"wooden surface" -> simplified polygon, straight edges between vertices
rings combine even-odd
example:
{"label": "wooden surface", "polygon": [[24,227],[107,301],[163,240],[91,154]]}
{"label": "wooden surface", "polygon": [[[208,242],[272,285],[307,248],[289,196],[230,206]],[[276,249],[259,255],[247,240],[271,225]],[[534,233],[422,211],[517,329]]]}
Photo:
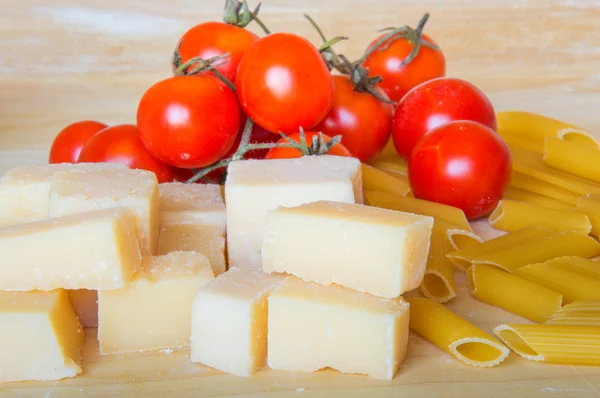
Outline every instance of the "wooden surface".
{"label": "wooden surface", "polygon": [[[180,35],[195,23],[220,17],[221,0],[123,1],[73,0],[3,0],[0,15],[0,172],[22,163],[46,162],[48,147],[56,133],[65,125],[79,119],[96,119],[110,124],[134,122],[137,103],[143,91],[154,82],[169,75],[169,56]],[[416,23],[424,11],[432,14],[426,30],[447,54],[448,75],[468,79],[487,92],[497,110],[519,109],[542,113],[580,125],[600,135],[600,72],[600,35],[598,29],[600,2],[596,0],[302,0],[264,0],[262,18],[275,31],[287,30],[305,35],[316,43],[318,39],[301,15],[310,12],[329,36],[346,35],[352,38],[337,48],[351,57],[358,57],[379,27]],[[313,374],[263,371],[248,379],[230,376],[190,362],[188,350],[99,357],[93,333],[87,334],[83,375],[61,382],[0,384],[0,397],[126,396],[349,397],[600,397],[600,368],[533,364],[513,354],[501,365],[490,370],[465,366],[417,336],[411,336],[408,358],[394,381],[380,381],[361,376],[342,375],[334,371],[321,371]],[[449,307],[489,332],[498,323],[523,320],[470,298],[460,274],[460,291]]]}

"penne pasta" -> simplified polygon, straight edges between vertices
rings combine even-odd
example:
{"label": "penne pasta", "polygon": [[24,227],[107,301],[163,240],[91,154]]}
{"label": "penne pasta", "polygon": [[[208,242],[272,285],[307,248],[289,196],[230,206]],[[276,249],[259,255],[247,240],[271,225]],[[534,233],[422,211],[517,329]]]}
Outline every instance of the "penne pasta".
{"label": "penne pasta", "polygon": [[529,150],[541,153],[543,150],[543,142],[533,139],[522,134],[517,132],[506,130],[500,126],[497,128],[497,132],[507,144],[523,148]]}
{"label": "penne pasta", "polygon": [[550,261],[545,263],[535,263],[524,266],[514,270],[514,273],[519,276],[558,292],[563,295],[565,303],[570,303],[576,301],[593,300],[600,299],[600,280],[588,277],[570,269],[558,266]]}
{"label": "penne pasta", "polygon": [[428,298],[437,302],[444,303],[453,299],[456,295],[456,287],[454,279],[454,272],[452,264],[446,256],[451,247],[447,238],[445,229],[434,226],[430,240],[430,249],[424,277],[423,281],[420,286],[422,293]]}
{"label": "penne pasta", "polygon": [[[535,205],[553,209],[562,210],[572,210],[573,206],[549,197],[525,190],[511,186],[509,186],[505,192],[504,197],[506,199],[530,203]],[[590,221],[592,222],[592,230],[593,228],[593,223],[590,217]]]}
{"label": "penne pasta", "polygon": [[494,328],[494,333],[512,350],[519,355],[529,360],[547,363],[578,365],[600,365],[600,327],[541,324],[503,324]]}
{"label": "penne pasta", "polygon": [[495,267],[476,263],[467,270],[467,278],[471,295],[479,300],[536,322],[543,322],[550,318],[562,306],[563,296],[557,292],[520,277],[501,270]]}
{"label": "penne pasta", "polygon": [[528,243],[534,239],[541,238],[555,233],[549,229],[533,226],[512,232],[506,234],[471,247],[461,249],[447,254],[450,261],[460,269],[465,271],[471,266],[474,259],[499,251]]}
{"label": "penne pasta", "polygon": [[468,247],[479,245],[483,242],[483,238],[477,235],[473,232],[461,229],[454,225],[447,223],[443,221],[434,221],[440,228],[444,228],[450,244],[452,251],[457,250],[464,249]]}
{"label": "penne pasta", "polygon": [[600,280],[600,263],[585,258],[573,256],[567,257],[561,257],[546,261],[546,263],[551,264],[556,267],[569,270],[591,278],[594,278]]}
{"label": "penne pasta", "polygon": [[403,179],[391,174],[373,167],[366,164],[362,164],[362,178],[363,190],[369,190],[386,192],[386,193],[401,197],[405,196],[410,191],[410,185]]}
{"label": "penne pasta", "polygon": [[589,219],[592,226],[591,235],[598,237],[600,236],[600,202],[594,199],[583,196],[580,196],[578,200],[577,206],[575,207],[574,211],[582,213],[587,215]]}
{"label": "penne pasta", "polygon": [[546,137],[544,143],[543,162],[547,165],[571,174],[597,182],[600,182],[600,151],[596,148],[589,148],[572,142],[550,137]]}
{"label": "penne pasta", "polygon": [[461,361],[472,366],[491,367],[499,364],[509,355],[509,350],[498,340],[454,313],[441,304],[425,298],[414,297],[405,299],[410,303],[410,316],[409,324],[411,330],[420,335],[438,347],[454,356]]}
{"label": "penne pasta", "polygon": [[368,164],[374,167],[385,171],[399,174],[405,176],[407,175],[407,165],[405,161],[401,158],[397,156],[389,156],[387,157],[381,157],[371,160]]}
{"label": "penne pasta", "polygon": [[511,176],[511,180],[510,184],[511,186],[525,190],[549,197],[564,203],[571,205],[571,209],[577,204],[579,195],[568,190],[527,175],[517,171],[514,171]]}
{"label": "penne pasta", "polygon": [[558,257],[565,256],[578,256],[588,258],[600,255],[600,243],[586,234],[573,231],[566,231],[556,232],[556,231],[548,235],[527,241],[520,245],[509,247],[493,252],[480,255],[472,260],[472,264],[486,264],[495,266],[509,272],[513,272],[518,269],[527,265],[541,262]]}
{"label": "penne pasta", "polygon": [[562,325],[583,326],[589,326],[600,327],[600,300],[590,300],[588,301],[577,301],[567,305],[557,310],[545,323],[548,324]]}
{"label": "penne pasta", "polygon": [[544,208],[528,203],[509,200],[501,200],[496,208],[490,215],[488,219],[490,225],[497,229],[507,231],[515,231],[526,227],[532,225],[540,226],[558,231],[572,231],[581,232],[587,234],[591,232],[592,226],[590,221],[587,215],[577,212]]}

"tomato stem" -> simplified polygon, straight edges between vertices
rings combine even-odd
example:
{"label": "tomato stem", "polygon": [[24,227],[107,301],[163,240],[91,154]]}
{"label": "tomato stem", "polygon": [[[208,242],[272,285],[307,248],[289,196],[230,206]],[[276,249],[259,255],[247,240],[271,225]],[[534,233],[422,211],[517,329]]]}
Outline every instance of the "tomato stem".
{"label": "tomato stem", "polygon": [[229,53],[214,57],[205,60],[199,57],[192,58],[183,64],[179,49],[183,40],[181,40],[177,45],[172,58],[172,68],[174,76],[189,76],[206,72],[210,72],[218,78],[230,88],[235,94],[236,90],[235,85],[215,68],[223,65],[229,61]]}
{"label": "tomato stem", "polygon": [[266,35],[271,34],[271,32],[263,22],[258,17],[258,15],[261,5],[259,2],[254,11],[251,12],[251,19],[258,24],[265,33]]}

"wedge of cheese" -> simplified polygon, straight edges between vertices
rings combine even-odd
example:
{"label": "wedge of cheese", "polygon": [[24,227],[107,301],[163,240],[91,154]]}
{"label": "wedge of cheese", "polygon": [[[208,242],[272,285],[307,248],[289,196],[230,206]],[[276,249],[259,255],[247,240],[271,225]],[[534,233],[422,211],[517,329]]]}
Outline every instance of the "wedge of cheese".
{"label": "wedge of cheese", "polygon": [[0,228],[0,251],[3,255],[0,259],[0,290],[18,291],[39,290],[52,290],[58,288],[81,289],[121,289],[128,283],[141,261],[141,257],[132,217],[129,211],[123,208],[108,209]]}
{"label": "wedge of cheese", "polygon": [[361,162],[355,158],[335,156],[305,156],[300,158],[263,160],[248,160],[232,162],[229,166],[225,189],[225,197],[227,204],[227,240],[229,267],[262,267],[261,249],[264,233],[265,219],[267,212],[281,206],[293,206],[321,200],[326,200],[350,203],[362,203]]}
{"label": "wedge of cheese", "polygon": [[266,274],[259,270],[234,268],[216,278],[199,289],[194,301],[192,315],[191,352],[191,360],[214,368],[218,370],[240,376],[250,376],[264,365],[267,351],[267,298],[275,286],[283,280],[284,276],[273,274]]}
{"label": "wedge of cheese", "polygon": [[0,381],[57,380],[75,376],[81,372],[83,337],[83,330],[69,303],[67,294],[62,288],[47,292],[12,292],[0,291]]}
{"label": "wedge of cheese", "polygon": [[156,254],[158,246],[159,223],[158,182],[155,174],[146,170],[128,169],[120,169],[118,170],[104,170],[91,173],[78,170],[61,171],[56,173],[51,181],[49,212],[49,217],[57,217],[96,210],[118,207],[126,207],[133,215],[141,251],[143,255]]}
{"label": "wedge of cheese", "polygon": [[268,301],[269,308],[268,327],[268,364],[271,369],[309,372],[329,367],[344,373],[359,373],[382,379],[392,379],[398,370],[406,355],[409,332],[409,304],[401,298],[395,299],[384,299],[357,292],[341,286],[326,286],[314,283],[306,283],[291,277],[272,292]]}
{"label": "wedge of cheese", "polygon": [[78,170],[92,172],[103,170],[109,170],[128,169],[125,165],[109,163],[83,163],[77,164],[61,163],[59,164],[35,165],[26,165],[17,167],[7,172],[0,180],[0,225],[12,225],[44,219],[48,217],[49,207],[49,201],[50,183],[55,173],[59,171],[72,170]]}
{"label": "wedge of cheese", "polygon": [[194,296],[200,287],[214,278],[208,259],[202,254],[191,252],[175,252],[162,256],[146,256],[140,269],[129,284],[121,290],[98,291],[98,331],[99,349],[101,354],[109,354],[188,346],[190,342],[190,326]]}
{"label": "wedge of cheese", "polygon": [[388,298],[394,298],[419,286],[423,279],[428,257],[433,218],[419,215],[355,204],[320,201],[289,208],[281,207],[268,213],[262,250],[263,267],[266,272],[283,272],[292,274],[306,281],[313,281],[324,284],[336,283],[360,291]]}

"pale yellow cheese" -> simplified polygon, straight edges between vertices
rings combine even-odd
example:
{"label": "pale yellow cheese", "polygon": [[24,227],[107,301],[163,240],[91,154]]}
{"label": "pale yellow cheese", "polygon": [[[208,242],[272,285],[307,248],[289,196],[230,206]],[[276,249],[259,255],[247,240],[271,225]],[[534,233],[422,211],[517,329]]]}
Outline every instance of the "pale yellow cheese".
{"label": "pale yellow cheese", "polygon": [[183,223],[220,226],[225,230],[226,218],[225,207],[221,193],[221,186],[217,184],[187,184],[179,182],[159,184],[159,189],[161,226],[174,223],[177,224]]}
{"label": "pale yellow cheese", "polygon": [[57,172],[53,177],[51,182],[49,212],[49,217],[57,217],[90,211],[116,207],[127,207],[133,215],[141,251],[143,255],[156,254],[158,246],[159,223],[158,182],[155,174],[146,170],[130,169],[123,170],[105,170],[92,173],[74,170]]}
{"label": "pale yellow cheese", "polygon": [[21,224],[0,229],[0,290],[52,290],[58,288],[81,289],[118,289],[125,286],[140,263],[141,257],[132,217],[128,210],[123,208],[114,208]]}
{"label": "pale yellow cheese", "polygon": [[337,283],[361,291],[388,298],[394,298],[419,286],[423,279],[428,257],[433,218],[425,216],[355,204],[320,201],[289,208],[281,207],[268,213],[262,250],[264,271],[269,272],[283,272],[292,274],[306,281],[313,281],[325,284]]}
{"label": "pale yellow cheese", "polygon": [[0,225],[13,225],[48,218],[50,182],[56,172],[67,170],[79,170],[91,172],[103,170],[126,169],[125,165],[109,163],[83,163],[77,164],[62,163],[58,164],[34,165],[20,166],[8,171],[0,180]]}
{"label": "pale yellow cheese", "polygon": [[323,200],[352,203],[363,203],[362,192],[361,165],[359,160],[355,158],[335,156],[305,156],[300,158],[263,160],[248,160],[232,162],[229,166],[225,188],[225,197],[227,204],[227,239],[229,267],[261,267],[261,249],[264,232],[265,217],[267,212],[280,206],[295,206],[305,203]]}
{"label": "pale yellow cheese", "polygon": [[191,345],[191,360],[237,376],[250,376],[265,364],[267,345],[267,298],[274,287],[283,280],[283,275],[267,274],[255,269],[242,269],[233,268],[202,287],[198,292],[194,300],[192,316]]}
{"label": "pale yellow cheese", "polygon": [[95,290],[80,289],[76,290],[68,290],[69,299],[74,311],[83,327],[94,328],[98,326],[98,316],[97,291]]}
{"label": "pale yellow cheese", "polygon": [[81,372],[83,337],[83,330],[69,303],[67,294],[62,288],[47,292],[0,292],[0,381],[49,380],[57,380],[75,376]]}
{"label": "pale yellow cheese", "polygon": [[175,252],[162,256],[145,256],[141,269],[134,275],[133,279],[124,289],[98,292],[98,331],[99,349],[102,354],[109,354],[188,346],[190,342],[190,328],[192,305],[196,293],[201,286],[214,278],[208,259],[202,254],[191,252]]}
{"label": "pale yellow cheese", "polygon": [[206,255],[210,261],[213,272],[216,276],[226,271],[225,248],[225,230],[224,226],[218,226],[207,224],[168,224],[161,227],[159,238],[158,250],[158,254],[161,255],[176,251],[194,251]]}
{"label": "pale yellow cheese", "polygon": [[306,283],[290,276],[286,281],[275,289],[269,297],[268,336],[268,364],[271,369],[309,372],[329,367],[344,373],[359,373],[382,379],[392,379],[405,358],[409,331],[409,304],[402,299],[383,299],[357,292],[341,286],[326,286],[314,283]]}

